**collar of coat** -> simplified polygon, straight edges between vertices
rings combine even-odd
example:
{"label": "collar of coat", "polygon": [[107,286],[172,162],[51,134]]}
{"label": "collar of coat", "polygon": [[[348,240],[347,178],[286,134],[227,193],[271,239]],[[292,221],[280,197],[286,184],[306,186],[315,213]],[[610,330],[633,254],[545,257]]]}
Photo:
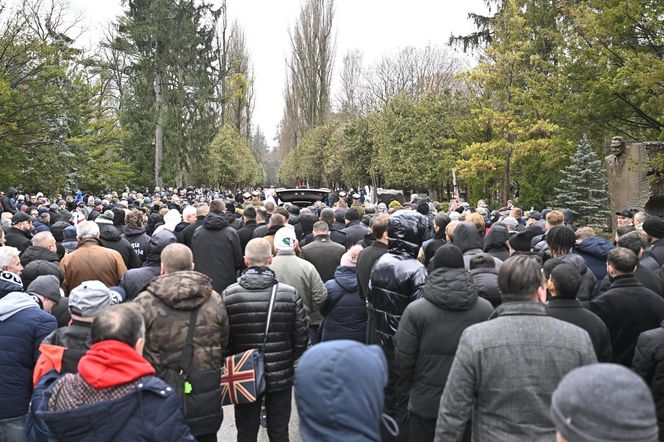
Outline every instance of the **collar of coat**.
{"label": "collar of coat", "polygon": [[489,319],[492,319],[503,316],[547,316],[546,305],[535,301],[516,301],[514,302],[505,302],[498,307],[493,313]]}

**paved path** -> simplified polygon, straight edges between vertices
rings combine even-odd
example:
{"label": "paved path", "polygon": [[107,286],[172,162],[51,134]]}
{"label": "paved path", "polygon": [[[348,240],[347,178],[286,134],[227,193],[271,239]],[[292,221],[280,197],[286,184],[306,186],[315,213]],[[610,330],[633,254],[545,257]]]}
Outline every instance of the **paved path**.
{"label": "paved path", "polygon": [[[218,442],[235,442],[237,434],[234,418],[234,408],[230,406],[223,407],[224,417],[222,425],[218,434]],[[294,396],[293,395],[292,410],[289,428],[290,438],[290,442],[302,442],[299,432],[299,419],[297,413]],[[258,438],[258,442],[268,442],[268,438],[266,428],[260,427]]]}

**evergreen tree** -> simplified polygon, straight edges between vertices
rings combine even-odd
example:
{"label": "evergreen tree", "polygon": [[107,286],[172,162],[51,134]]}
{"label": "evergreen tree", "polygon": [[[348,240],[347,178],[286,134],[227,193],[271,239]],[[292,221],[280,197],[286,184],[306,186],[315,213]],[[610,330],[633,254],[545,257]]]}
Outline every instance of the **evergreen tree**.
{"label": "evergreen tree", "polygon": [[558,188],[556,188],[558,206],[568,208],[575,212],[577,221],[581,224],[600,228],[605,226],[607,219],[610,214],[609,207],[609,197],[606,171],[603,163],[591,148],[588,138],[584,136],[575,153],[570,159],[572,163],[563,170],[563,175]]}

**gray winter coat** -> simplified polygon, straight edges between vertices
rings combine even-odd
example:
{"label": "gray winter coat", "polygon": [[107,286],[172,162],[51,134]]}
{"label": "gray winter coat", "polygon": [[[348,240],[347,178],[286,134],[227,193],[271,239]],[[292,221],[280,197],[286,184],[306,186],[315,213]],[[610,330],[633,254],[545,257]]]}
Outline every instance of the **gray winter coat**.
{"label": "gray winter coat", "polygon": [[489,321],[471,326],[463,332],[441,400],[437,419],[435,441],[460,441],[467,422],[472,416],[472,441],[555,441],[555,429],[549,418],[549,410],[552,393],[565,374],[577,367],[597,362],[595,352],[588,333],[577,326],[547,316],[545,305],[534,302],[507,302],[497,308]]}

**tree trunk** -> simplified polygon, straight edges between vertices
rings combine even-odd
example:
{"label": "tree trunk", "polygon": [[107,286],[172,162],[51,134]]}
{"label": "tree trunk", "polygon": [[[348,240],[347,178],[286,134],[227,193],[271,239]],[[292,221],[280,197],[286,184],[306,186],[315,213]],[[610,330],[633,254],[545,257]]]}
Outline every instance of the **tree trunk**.
{"label": "tree trunk", "polygon": [[505,168],[504,185],[502,202],[505,207],[507,202],[510,198],[511,182],[511,168],[510,170],[511,161],[512,149],[508,148],[505,153]]}
{"label": "tree trunk", "polygon": [[163,119],[164,108],[163,110],[162,77],[161,72],[157,72],[155,76],[154,88],[155,92],[155,99],[157,115],[157,120],[155,134],[155,186],[159,187],[163,187],[162,173],[163,144],[164,134]]}

